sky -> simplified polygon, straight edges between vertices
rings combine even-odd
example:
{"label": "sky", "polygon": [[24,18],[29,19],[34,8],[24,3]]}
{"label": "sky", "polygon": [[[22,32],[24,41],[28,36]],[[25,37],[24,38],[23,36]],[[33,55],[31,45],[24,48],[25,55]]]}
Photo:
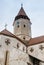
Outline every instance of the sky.
{"label": "sky", "polygon": [[21,4],[23,4],[23,7],[26,13],[30,19],[32,24],[31,27],[32,33],[32,37],[35,37],[44,35],[44,0],[0,0],[0,30],[1,32],[4,28],[5,30],[5,24],[7,24],[7,30],[11,31],[13,34],[13,22],[15,18],[15,17],[19,11],[21,7]]}

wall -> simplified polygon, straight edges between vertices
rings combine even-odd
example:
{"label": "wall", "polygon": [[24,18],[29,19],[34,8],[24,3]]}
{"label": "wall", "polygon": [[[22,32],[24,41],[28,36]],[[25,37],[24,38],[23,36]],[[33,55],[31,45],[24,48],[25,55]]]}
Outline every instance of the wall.
{"label": "wall", "polygon": [[[10,65],[14,64],[15,65],[24,65],[22,64],[27,65],[27,63],[30,63],[31,65],[31,62],[27,53],[26,52],[26,46],[15,38],[10,37],[8,36],[0,35],[0,64],[5,65],[5,64],[6,51],[8,51],[7,58],[8,62],[7,60],[7,65],[9,64]],[[6,39],[9,39],[10,42],[11,43],[7,45],[5,42]],[[17,48],[17,44],[19,43],[19,48]],[[25,50],[23,52],[23,46]]]}
{"label": "wall", "polygon": [[[14,34],[18,36],[19,38],[23,39],[24,36],[26,40],[29,40],[31,36],[31,24],[29,20],[20,18],[21,19],[16,20],[14,24]],[[16,26],[20,25],[19,26],[19,27]],[[24,26],[25,24],[25,28]],[[19,22],[19,23],[18,24],[18,22]]]}
{"label": "wall", "polygon": [[[28,47],[28,54],[42,61],[41,62],[40,65],[43,65],[44,64],[44,43],[39,43],[40,44],[32,45]],[[43,46],[41,47],[41,46]],[[43,47],[43,48],[42,47]]]}

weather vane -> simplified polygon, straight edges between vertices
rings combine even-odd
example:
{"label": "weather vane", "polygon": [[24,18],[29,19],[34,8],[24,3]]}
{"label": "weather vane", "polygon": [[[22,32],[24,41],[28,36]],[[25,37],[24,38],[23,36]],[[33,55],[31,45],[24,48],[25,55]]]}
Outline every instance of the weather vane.
{"label": "weather vane", "polygon": [[7,24],[5,24],[5,29],[7,29]]}

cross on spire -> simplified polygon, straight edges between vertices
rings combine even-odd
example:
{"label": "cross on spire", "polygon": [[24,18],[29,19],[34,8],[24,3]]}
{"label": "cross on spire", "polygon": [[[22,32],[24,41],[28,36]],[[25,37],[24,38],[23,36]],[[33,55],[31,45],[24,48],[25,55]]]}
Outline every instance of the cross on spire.
{"label": "cross on spire", "polygon": [[21,7],[23,7],[23,4],[21,4]]}
{"label": "cross on spire", "polygon": [[5,29],[7,29],[7,24],[5,24]]}

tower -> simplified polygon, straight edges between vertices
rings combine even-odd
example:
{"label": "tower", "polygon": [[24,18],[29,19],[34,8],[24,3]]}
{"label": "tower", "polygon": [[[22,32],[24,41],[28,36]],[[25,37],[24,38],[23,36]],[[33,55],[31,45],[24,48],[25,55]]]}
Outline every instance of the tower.
{"label": "tower", "polygon": [[26,14],[23,8],[23,6],[21,6],[21,8],[14,20],[13,24],[14,32],[15,35],[23,40],[29,40],[31,37],[31,24],[30,20]]}

